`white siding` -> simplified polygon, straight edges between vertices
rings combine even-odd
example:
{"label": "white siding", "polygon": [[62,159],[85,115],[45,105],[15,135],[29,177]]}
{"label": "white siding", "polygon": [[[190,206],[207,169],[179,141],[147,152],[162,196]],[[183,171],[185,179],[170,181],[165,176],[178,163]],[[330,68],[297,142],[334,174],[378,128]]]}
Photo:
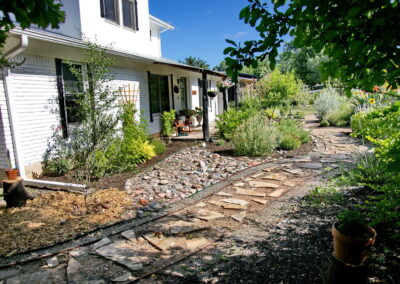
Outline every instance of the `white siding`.
{"label": "white siding", "polygon": [[16,118],[16,138],[18,139],[23,162],[25,166],[42,161],[45,152],[48,146],[48,141],[57,130],[60,122],[58,103],[58,94],[56,82],[55,62],[53,58],[49,58],[34,56],[25,56],[26,60],[24,64],[12,72],[11,81],[12,94],[14,99]]}

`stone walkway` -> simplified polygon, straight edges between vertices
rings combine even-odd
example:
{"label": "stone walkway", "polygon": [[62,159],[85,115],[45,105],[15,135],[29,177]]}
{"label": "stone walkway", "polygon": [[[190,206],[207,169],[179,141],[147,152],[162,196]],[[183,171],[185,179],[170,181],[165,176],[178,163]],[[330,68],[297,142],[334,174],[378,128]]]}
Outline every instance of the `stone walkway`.
{"label": "stone walkway", "polygon": [[[365,150],[364,146],[359,145],[358,141],[348,136],[349,128],[314,128],[312,132],[316,148],[306,156],[278,160],[264,165],[261,169],[231,184],[210,196],[175,213],[152,222],[103,239],[93,244],[81,247],[71,251],[59,254],[47,259],[33,261],[27,264],[0,271],[0,283],[113,283],[127,283],[150,275],[206,248],[227,235],[239,229],[246,220],[254,220],[260,213],[280,199],[313,182],[326,178],[327,175],[352,162],[351,154],[355,149]],[[153,172],[127,183],[126,190],[135,191],[134,187],[141,181],[151,181],[151,188],[157,193],[169,194],[162,187],[175,182],[161,174]],[[216,166],[210,167],[199,159],[200,173],[211,175]],[[197,189],[193,186],[199,182],[192,177],[186,180],[192,185],[187,188]],[[200,149],[199,155],[205,160],[210,159],[214,161],[212,156],[204,156]],[[236,161],[231,174],[241,165]],[[221,175],[221,179],[228,177],[229,173],[225,176]],[[310,121],[307,126],[312,126]]]}

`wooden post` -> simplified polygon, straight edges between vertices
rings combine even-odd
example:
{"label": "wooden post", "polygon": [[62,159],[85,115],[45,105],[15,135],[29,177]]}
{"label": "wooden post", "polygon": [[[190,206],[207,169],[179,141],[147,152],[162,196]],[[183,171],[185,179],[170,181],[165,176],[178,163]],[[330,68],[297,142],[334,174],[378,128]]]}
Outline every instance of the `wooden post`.
{"label": "wooden post", "polygon": [[203,87],[202,85],[203,92],[202,96],[203,104],[203,124],[202,128],[203,132],[203,138],[205,142],[209,142],[210,140],[209,127],[208,107],[208,95],[207,76],[207,71],[203,69],[202,74]]}
{"label": "wooden post", "polygon": [[21,207],[25,205],[26,204],[26,200],[31,199],[33,199],[33,196],[27,192],[23,184],[23,182],[22,178],[18,178],[17,180],[3,180],[3,188],[4,200],[6,201],[7,205],[8,208],[13,207]]}
{"label": "wooden post", "polygon": [[239,84],[237,82],[234,87],[234,95],[235,107],[238,107],[238,98],[239,86],[238,88]]}
{"label": "wooden post", "polygon": [[223,110],[226,111],[228,110],[228,101],[227,94],[228,90],[225,88],[224,87],[223,94]]}

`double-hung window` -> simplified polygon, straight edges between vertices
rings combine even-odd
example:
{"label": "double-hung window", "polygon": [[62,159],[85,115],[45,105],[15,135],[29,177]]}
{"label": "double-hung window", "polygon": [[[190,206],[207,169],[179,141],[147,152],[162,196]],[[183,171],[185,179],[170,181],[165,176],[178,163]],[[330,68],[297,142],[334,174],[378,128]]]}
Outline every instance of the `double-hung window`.
{"label": "double-hung window", "polygon": [[134,30],[138,30],[138,24],[137,9],[137,5],[136,0],[122,0],[122,5],[123,23],[124,27],[126,27],[130,28]]}
{"label": "double-hung window", "polygon": [[100,0],[101,12],[101,17],[105,18],[105,19],[109,20],[118,24],[120,23],[119,18],[119,0]]}
{"label": "double-hung window", "polygon": [[168,76],[159,75],[153,74],[149,74],[149,81],[150,103],[150,108],[151,114],[160,113],[164,111],[170,111],[169,101],[168,78]]}
{"label": "double-hung window", "polygon": [[80,93],[81,95],[83,91],[83,87],[82,83],[71,70],[71,68],[75,69],[78,73],[82,74],[82,65],[75,64],[71,65],[63,63],[62,66],[62,74],[64,89],[64,93],[66,112],[67,117],[66,118],[68,124],[73,124],[82,122],[82,113],[80,112],[79,99]]}
{"label": "double-hung window", "polygon": [[[101,13],[101,17],[118,24],[119,26],[121,17],[122,16],[122,21],[122,25],[133,30],[138,30],[138,23],[137,0],[100,0]],[[120,4],[122,7],[122,15],[120,14]]]}

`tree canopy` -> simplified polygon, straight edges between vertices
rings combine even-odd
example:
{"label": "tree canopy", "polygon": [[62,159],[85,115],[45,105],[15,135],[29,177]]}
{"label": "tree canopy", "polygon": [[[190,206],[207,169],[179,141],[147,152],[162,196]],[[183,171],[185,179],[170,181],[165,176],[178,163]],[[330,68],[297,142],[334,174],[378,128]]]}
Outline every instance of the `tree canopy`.
{"label": "tree canopy", "polygon": [[231,40],[226,41],[232,45],[225,49],[224,53],[230,55],[226,59],[228,75],[235,79],[243,66],[257,66],[257,61],[269,58],[271,69],[275,67],[278,50],[284,41],[284,36],[291,35],[294,39],[295,46],[299,48],[306,47],[312,47],[317,54],[321,52],[330,59],[321,64],[321,71],[325,78],[329,77],[340,80],[349,87],[359,87],[371,90],[373,85],[381,85],[386,81],[392,86],[397,87],[400,83],[400,32],[400,23],[399,19],[400,7],[400,0],[387,1],[383,0],[328,0],[324,1],[312,0],[292,0],[286,6],[284,0],[277,0],[270,4],[265,3],[260,0],[248,0],[250,4],[241,10],[239,17],[256,29],[259,33],[261,39],[246,41],[241,45]]}
{"label": "tree canopy", "polygon": [[197,57],[190,56],[185,58],[182,60],[177,61],[179,62],[188,65],[201,68],[208,69],[210,68],[210,66],[206,61],[201,59]]}
{"label": "tree canopy", "polygon": [[64,22],[65,18],[65,12],[61,10],[62,4],[57,0],[43,0],[39,1],[35,0],[16,0],[8,1],[2,0],[0,6],[0,11],[4,14],[0,20],[0,48],[4,47],[8,32],[16,25],[15,20],[22,29],[28,28],[34,24],[41,28],[46,28],[50,26],[53,28],[58,28],[60,23]]}

